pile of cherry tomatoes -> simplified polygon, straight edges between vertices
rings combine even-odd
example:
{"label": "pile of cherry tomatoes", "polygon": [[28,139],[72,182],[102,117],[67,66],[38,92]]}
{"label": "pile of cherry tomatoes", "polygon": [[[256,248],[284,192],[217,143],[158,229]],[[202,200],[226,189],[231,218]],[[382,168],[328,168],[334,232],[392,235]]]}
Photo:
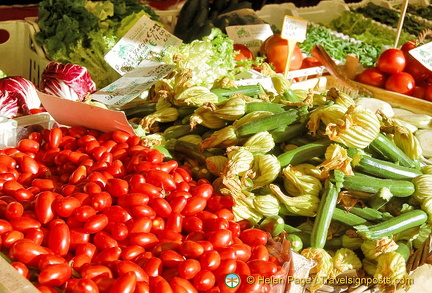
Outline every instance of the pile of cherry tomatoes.
{"label": "pile of cherry tomatoes", "polygon": [[432,101],[432,72],[424,66],[408,52],[416,47],[416,42],[411,41],[402,45],[400,49],[396,48],[391,48],[384,51],[380,54],[375,67],[370,67],[365,69],[356,76],[356,80],[362,83],[399,93],[430,101]]}
{"label": "pile of cherry tomatoes", "polygon": [[[269,237],[265,231],[250,226],[248,222],[236,222],[231,209],[233,202],[232,198],[215,192],[210,182],[204,179],[194,180],[186,166],[179,166],[178,162],[167,158],[158,150],[144,147],[140,143],[140,138],[121,131],[102,133],[81,127],[74,126],[69,128],[59,127],[32,133],[13,147],[0,150],[0,249],[19,273],[32,282],[42,292],[75,292],[79,293],[108,292],[138,293],[145,292],[161,293],[200,292],[267,292],[271,285],[261,282],[246,282],[245,278],[252,276],[261,277],[284,276],[287,272],[276,256],[270,254],[267,244]],[[242,282],[233,290],[226,285],[225,277],[231,273],[237,274]]]}

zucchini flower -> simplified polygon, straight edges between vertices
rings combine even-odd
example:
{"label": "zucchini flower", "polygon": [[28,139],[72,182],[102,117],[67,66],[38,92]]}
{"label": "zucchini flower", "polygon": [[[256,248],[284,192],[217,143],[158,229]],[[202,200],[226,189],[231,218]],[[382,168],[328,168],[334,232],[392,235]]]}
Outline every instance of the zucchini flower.
{"label": "zucchini flower", "polygon": [[193,86],[184,90],[174,97],[173,104],[177,106],[185,106],[183,105],[199,107],[206,103],[214,103],[214,104],[218,103],[218,96],[210,91],[207,87],[201,86]]}
{"label": "zucchini flower", "polygon": [[362,263],[358,256],[357,255],[353,250],[346,248],[339,248],[335,253],[333,257],[334,267],[334,273],[336,276],[345,271],[350,270],[357,270],[361,268],[362,267]]}
{"label": "zucchini flower", "polygon": [[237,136],[236,135],[235,129],[236,128],[231,125],[229,125],[214,132],[208,137],[203,140],[199,146],[201,152],[205,149],[216,147],[222,148],[226,148],[230,146],[233,146],[237,144],[239,140]]}
{"label": "zucchini flower", "polygon": [[227,100],[220,103],[216,105],[216,110],[214,110],[215,115],[219,118],[224,120],[233,121],[238,119],[244,115],[245,114],[245,110],[246,102],[244,98],[239,96],[233,96]]}
{"label": "zucchini flower", "polygon": [[213,109],[210,108],[212,107],[203,106],[205,107],[200,107],[192,114],[190,118],[190,122],[191,130],[194,130],[197,124],[198,125],[199,124],[211,129],[220,129],[224,127],[227,123],[226,121],[215,116]]}
{"label": "zucchini flower", "polygon": [[271,80],[274,88],[278,94],[282,95],[285,92],[289,90],[290,90],[291,84],[291,82],[281,74],[276,74],[271,76]]}
{"label": "zucchini flower", "polygon": [[155,133],[153,134],[146,135],[142,137],[141,138],[141,145],[145,147],[150,148],[154,146],[158,146],[165,145],[166,142],[163,136],[159,134]]}
{"label": "zucchini flower", "polygon": [[423,174],[432,174],[432,165],[424,165],[426,166],[422,166],[421,170]]}
{"label": "zucchini flower", "polygon": [[370,276],[374,276],[377,269],[377,264],[376,260],[372,260],[365,258],[363,258],[362,261],[362,267],[366,274]]}
{"label": "zucchini flower", "polygon": [[302,195],[306,195],[306,194],[318,197],[322,189],[322,185],[321,181],[313,176],[304,174],[297,170],[291,165],[289,165],[282,169],[284,187],[288,194],[295,197]]}
{"label": "zucchini flower", "polygon": [[315,216],[317,211],[320,200],[317,196],[312,195],[308,194],[300,195],[295,197],[291,197],[284,194],[278,186],[274,184],[270,184],[270,188],[273,194],[278,198],[279,202],[283,204],[287,212],[291,215],[304,216],[311,217]]}
{"label": "zucchini flower", "polygon": [[261,214],[267,217],[277,215],[279,212],[280,205],[278,199],[274,196],[271,194],[268,194],[264,195],[257,195],[253,197],[253,201],[254,209],[260,213]]}
{"label": "zucchini flower", "polygon": [[359,106],[350,106],[342,119],[342,121],[338,120],[328,124],[326,128],[326,134],[328,135],[329,139],[343,144],[348,147],[358,148],[362,149],[366,147],[377,137],[380,132],[380,122],[377,115],[370,110]]}
{"label": "zucchini flower", "polygon": [[273,113],[269,111],[254,111],[245,115],[239,119],[234,121],[232,125],[237,128],[247,123],[264,117],[273,115]]}
{"label": "zucchini flower", "polygon": [[413,240],[412,244],[415,249],[419,249],[432,233],[432,228],[430,223],[427,222],[420,225],[420,229],[417,237]]}
{"label": "zucchini flower", "polygon": [[409,130],[403,126],[397,126],[394,131],[393,140],[396,145],[406,154],[413,160],[417,160],[421,159],[422,155],[422,148],[416,136]]}
{"label": "zucchini flower", "polygon": [[195,145],[199,145],[202,141],[203,140],[201,136],[196,134],[190,134],[181,137],[176,140],[181,141],[183,141],[188,142]]}
{"label": "zucchini flower", "polygon": [[301,255],[307,259],[315,261],[316,265],[310,270],[310,274],[313,279],[310,288],[311,292],[315,292],[322,287],[327,279],[334,277],[333,272],[334,265],[332,256],[325,250],[320,248],[308,248],[301,251]]}
{"label": "zucchini flower", "polygon": [[178,118],[178,109],[174,107],[165,107],[160,109],[159,109],[154,112],[153,113],[146,116],[141,120],[140,124],[147,133],[151,132],[151,129],[154,123],[159,122],[173,122],[177,120]]}
{"label": "zucchini flower", "polygon": [[322,176],[321,175],[321,170],[314,165],[307,163],[302,163],[293,166],[295,169],[304,174],[312,176],[320,180],[321,180]]}
{"label": "zucchini flower", "polygon": [[388,237],[381,237],[383,238],[373,240],[365,239],[361,245],[361,249],[366,258],[373,260],[374,260],[383,253],[395,251],[398,247],[397,243],[392,239]]}
{"label": "zucchini flower", "polygon": [[337,144],[332,144],[327,147],[325,154],[325,160],[320,164],[316,167],[321,169],[323,178],[328,178],[331,170],[338,170],[342,171],[346,175],[354,175],[354,172],[352,170],[350,162],[351,162],[351,158],[348,155],[346,149]]}
{"label": "zucchini flower", "polygon": [[219,88],[226,89],[237,88],[237,86],[235,80],[235,79],[225,76],[218,78],[213,82],[212,89]]}
{"label": "zucchini flower", "polygon": [[248,150],[243,148],[240,148],[235,150],[227,152],[228,159],[228,163],[226,167],[226,171],[223,172],[229,177],[233,175],[243,176],[247,172],[251,170],[254,159],[254,155]]}
{"label": "zucchini flower", "polygon": [[307,127],[314,137],[321,125],[321,121],[325,125],[332,123],[336,123],[337,121],[341,121],[344,116],[347,110],[348,109],[340,105],[333,104],[331,105],[327,105],[319,107],[315,111],[311,112],[310,118],[307,124]]}
{"label": "zucchini flower", "polygon": [[174,91],[176,96],[178,95],[185,90],[194,86],[195,86],[195,82],[193,80],[193,74],[192,69],[186,68],[182,68],[173,72],[172,83]]}
{"label": "zucchini flower", "polygon": [[428,197],[423,201],[421,205],[421,209],[427,213],[428,215],[429,221],[431,221],[432,219],[432,197]]}
{"label": "zucchini flower", "polygon": [[221,176],[228,162],[228,158],[225,156],[220,156],[222,155],[218,156],[211,156],[207,158],[206,159],[205,164],[206,162],[206,167],[209,171],[212,174],[216,176]]}
{"label": "zucchini flower", "polygon": [[264,216],[257,210],[254,207],[254,194],[243,191],[242,185],[237,178],[232,178],[222,177],[222,184],[226,187],[221,189],[222,194],[230,195],[234,200],[234,204],[232,208],[232,213],[233,211],[235,221],[246,220],[250,221],[252,225],[256,225],[261,221]]}
{"label": "zucchini flower", "polygon": [[[376,280],[380,280],[377,285],[381,292],[385,293],[390,292],[394,292],[398,289],[402,287],[408,288],[410,286],[406,286],[410,283],[408,279],[408,275],[406,269],[406,262],[404,258],[400,253],[394,252],[387,252],[377,257],[377,267],[374,275],[373,275]],[[406,282],[403,281],[406,280]]]}
{"label": "zucchini flower", "polygon": [[252,178],[253,182],[253,188],[256,189],[262,187],[271,183],[277,178],[279,174],[281,169],[280,165],[276,156],[268,154],[255,154],[252,166],[253,174]]}
{"label": "zucchini flower", "polygon": [[327,92],[327,99],[330,100],[334,101],[335,104],[345,107],[347,109],[351,106],[355,106],[356,104],[353,98],[349,95],[341,91],[334,87],[331,87]]}
{"label": "zucchini flower", "polygon": [[263,132],[259,132],[251,136],[244,142],[243,147],[247,149],[252,152],[261,152],[266,153],[270,151],[275,147],[275,143],[272,136],[269,132],[265,131]]}
{"label": "zucchini flower", "polygon": [[413,184],[414,183],[415,187],[415,191],[412,195],[413,198],[421,204],[422,203],[428,198],[432,198],[432,174],[423,174],[423,175],[416,176],[418,177],[412,179]]}

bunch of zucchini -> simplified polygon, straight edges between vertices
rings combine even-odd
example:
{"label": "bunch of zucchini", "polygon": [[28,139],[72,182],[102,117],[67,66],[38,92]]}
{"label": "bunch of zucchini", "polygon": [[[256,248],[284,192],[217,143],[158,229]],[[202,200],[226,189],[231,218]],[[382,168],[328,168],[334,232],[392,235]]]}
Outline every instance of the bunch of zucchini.
{"label": "bunch of zucchini", "polygon": [[182,39],[185,43],[189,43],[194,40],[199,39],[209,34],[214,26],[225,32],[225,27],[229,25],[240,25],[262,23],[262,20],[253,12],[251,2],[244,0],[186,0],[179,13],[177,23],[174,29],[174,35]]}

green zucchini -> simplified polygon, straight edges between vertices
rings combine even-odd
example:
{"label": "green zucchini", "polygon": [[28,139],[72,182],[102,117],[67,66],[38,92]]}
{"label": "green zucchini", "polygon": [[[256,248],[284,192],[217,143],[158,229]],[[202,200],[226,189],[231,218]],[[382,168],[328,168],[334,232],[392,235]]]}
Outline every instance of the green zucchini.
{"label": "green zucchini", "polygon": [[347,176],[344,177],[343,186],[344,189],[359,191],[374,194],[378,192],[383,188],[388,188],[393,196],[398,197],[407,197],[411,195],[415,192],[415,185],[411,181],[405,180],[384,179],[360,173],[355,173],[355,175]]}
{"label": "green zucchini", "polygon": [[362,225],[354,226],[360,236],[367,239],[378,239],[387,236],[392,236],[392,235],[406,230],[415,227],[419,226],[427,221],[428,217],[427,213],[422,210],[412,210],[390,219],[370,226]]}
{"label": "green zucchini", "polygon": [[299,117],[298,110],[296,109],[289,109],[289,110],[279,113],[268,116],[252,121],[246,123],[240,126],[236,130],[236,135],[239,137],[243,137],[264,131],[269,131],[278,127],[282,125],[289,125],[297,121]]}
{"label": "green zucchini", "polygon": [[269,131],[272,136],[275,143],[281,143],[292,139],[296,137],[302,136],[302,134],[305,134],[308,130],[305,125],[307,125],[304,123],[296,123],[289,125],[285,126],[281,126],[270,131]]}
{"label": "green zucchini", "polygon": [[245,113],[249,113],[257,111],[268,111],[274,113],[280,113],[285,112],[284,106],[281,104],[274,103],[268,102],[247,102],[245,106]]}
{"label": "green zucchini", "polygon": [[[265,92],[261,85],[259,84],[255,84],[253,85],[249,85],[239,86],[236,88],[221,88],[211,89],[210,91],[215,94],[220,98],[228,98],[234,94],[243,94],[250,97],[258,96],[260,94],[264,94]],[[282,107],[282,105],[278,104],[272,104],[278,107]]]}
{"label": "green zucchini", "polygon": [[397,163],[402,166],[409,167],[415,167],[415,162],[404,153],[400,148],[396,146],[394,142],[381,133],[379,133],[377,137],[370,143],[369,147],[384,158],[392,162]]}
{"label": "green zucchini", "polygon": [[348,150],[353,155],[349,154],[353,159],[351,163],[354,169],[367,174],[382,178],[393,179],[411,179],[423,174],[420,170],[410,167],[402,166],[398,164],[361,154],[355,149]]}
{"label": "green zucchini", "polygon": [[289,164],[294,165],[302,163],[314,157],[324,155],[327,148],[331,141],[323,141],[321,142],[309,143],[298,147],[294,149],[285,152],[277,157],[279,162],[282,167],[286,166]]}
{"label": "green zucchini", "polygon": [[350,212],[344,210],[340,208],[336,207],[334,210],[332,218],[335,220],[348,225],[351,226],[361,225],[364,224],[368,224],[369,222],[365,219]]}
{"label": "green zucchini", "polygon": [[329,180],[326,180],[324,184],[324,191],[321,197],[320,204],[319,203],[317,214],[315,218],[311,234],[310,243],[312,248],[324,248],[326,242],[328,231],[333,215],[337,202],[339,192],[339,188]]}
{"label": "green zucchini", "polygon": [[350,212],[367,220],[373,221],[382,220],[383,218],[383,216],[381,212],[369,207],[352,207],[351,209],[350,207]]}

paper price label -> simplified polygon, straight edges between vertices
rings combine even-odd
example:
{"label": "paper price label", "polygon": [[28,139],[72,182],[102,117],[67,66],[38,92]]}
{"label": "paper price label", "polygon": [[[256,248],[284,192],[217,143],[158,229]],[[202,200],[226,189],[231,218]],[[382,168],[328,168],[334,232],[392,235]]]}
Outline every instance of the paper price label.
{"label": "paper price label", "polygon": [[424,66],[428,69],[432,71],[432,42],[430,42],[426,44],[413,49],[409,51],[409,55],[410,54],[416,59]]}
{"label": "paper price label", "polygon": [[253,53],[256,56],[260,49],[262,42],[273,34],[273,33],[269,24],[255,24],[251,25],[227,26],[226,29],[228,37],[236,43],[245,44]]}
{"label": "paper price label", "polygon": [[123,75],[130,71],[139,65],[142,66],[143,62],[148,61],[149,63],[154,54],[158,54],[170,46],[179,46],[182,42],[182,40],[176,37],[146,16],[144,14],[132,27],[115,45],[104,57],[107,63],[120,74]]}
{"label": "paper price label", "polygon": [[294,40],[297,42],[301,42],[305,40],[306,38],[307,27],[308,21],[305,19],[300,18],[292,16],[285,15],[282,28],[281,37],[285,39]]}
{"label": "paper price label", "polygon": [[121,106],[132,100],[149,88],[158,80],[167,75],[175,66],[156,62],[150,62],[146,61],[145,63],[142,62],[138,67],[130,71],[114,82],[91,95],[92,99],[103,103],[110,106]]}

